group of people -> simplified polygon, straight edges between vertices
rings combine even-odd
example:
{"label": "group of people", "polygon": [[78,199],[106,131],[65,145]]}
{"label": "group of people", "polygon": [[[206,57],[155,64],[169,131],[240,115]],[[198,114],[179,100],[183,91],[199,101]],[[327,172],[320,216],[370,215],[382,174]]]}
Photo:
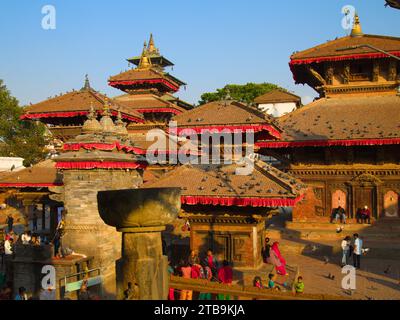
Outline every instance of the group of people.
{"label": "group of people", "polygon": [[[330,219],[330,223],[333,223],[334,220],[336,224],[340,219],[340,223],[346,224],[346,221],[347,217],[345,209],[339,205],[338,207],[333,209],[332,212]],[[363,209],[359,208],[356,213],[356,217],[357,223],[366,223],[370,224],[371,222],[371,212],[367,205],[365,205]]]}
{"label": "group of people", "polygon": [[346,236],[342,241],[341,245],[343,254],[342,257],[342,262],[341,260],[342,267],[350,264],[350,258],[352,255],[353,259],[353,265],[356,269],[360,269],[360,264],[361,256],[363,252],[363,242],[362,240],[356,232],[353,236],[352,240],[350,236]]}
{"label": "group of people", "polygon": [[[196,251],[192,250],[188,258],[175,267],[169,266],[168,270],[170,274],[178,275],[188,279],[201,279],[212,282],[218,282],[227,285],[231,285],[233,280],[233,270],[228,261],[224,260],[221,266],[214,254],[212,250],[208,249],[204,259],[200,259]],[[179,296],[179,300],[193,300],[193,290],[181,290]],[[200,292],[198,296],[198,300],[211,300],[213,297],[211,293],[204,292]],[[170,288],[168,300],[175,300],[176,289]],[[219,294],[215,297],[219,300],[230,300],[231,298],[229,295]]]}

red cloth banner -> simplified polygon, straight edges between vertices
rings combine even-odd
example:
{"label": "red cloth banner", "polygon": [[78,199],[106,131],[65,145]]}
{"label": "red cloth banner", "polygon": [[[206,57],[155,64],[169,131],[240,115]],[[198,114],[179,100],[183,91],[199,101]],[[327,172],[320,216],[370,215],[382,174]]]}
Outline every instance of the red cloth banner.
{"label": "red cloth banner", "polygon": [[[21,120],[37,119],[46,118],[65,118],[72,117],[87,116],[89,112],[87,111],[76,111],[72,112],[63,112],[41,113],[34,113],[32,114],[28,113],[21,116],[20,117]],[[125,119],[138,123],[144,123],[144,120],[136,117],[131,116],[121,113],[123,119]],[[113,110],[112,114],[113,116],[117,116],[117,112]],[[102,115],[102,111],[99,110],[97,113]]]}
{"label": "red cloth banner", "polygon": [[[290,61],[290,65],[309,64],[314,63],[318,63],[326,61],[340,61],[349,60],[366,59],[387,58],[388,58],[388,55],[383,53],[367,53],[363,54],[348,55],[338,56],[329,56],[312,58],[304,59],[294,59]],[[388,52],[391,54],[400,57],[400,51],[391,51],[393,52]]]}
{"label": "red cloth banner", "polygon": [[281,137],[281,133],[271,125],[266,125],[260,124],[262,125],[242,125],[208,126],[197,127],[181,128],[176,128],[177,134],[184,134],[186,129],[187,132],[189,132],[192,130],[199,134],[210,132],[208,133],[220,133],[224,130],[229,130],[234,133],[238,133],[243,132],[244,134],[246,130],[254,132],[259,132],[264,130],[268,131],[271,136],[275,138],[280,139]]}
{"label": "red cloth banner", "polygon": [[48,187],[57,186],[61,186],[64,184],[62,183],[0,183],[0,187],[15,187],[19,188],[30,187]]}
{"label": "red cloth banner", "polygon": [[63,147],[64,151],[78,151],[82,148],[83,149],[89,150],[98,149],[96,150],[110,151],[115,149],[119,150],[123,150],[127,152],[132,152],[132,151],[136,154],[142,155],[146,154],[146,150],[136,147],[126,146],[122,145],[117,142],[113,143],[65,143]]}
{"label": "red cloth banner", "polygon": [[127,86],[139,84],[139,85],[146,84],[162,84],[166,86],[170,89],[175,92],[179,90],[179,87],[171,83],[165,79],[145,79],[143,80],[133,80],[113,81],[109,81],[109,85],[113,87],[123,86]]}
{"label": "red cloth banner", "polygon": [[295,204],[303,199],[303,195],[293,199],[283,198],[235,198],[223,197],[189,196],[181,196],[181,204],[195,205],[199,204],[204,205],[209,205],[232,206],[241,206],[264,207],[290,207],[295,206]]}
{"label": "red cloth banner", "polygon": [[84,161],[80,162],[57,162],[56,167],[58,169],[143,169],[147,167],[147,163],[131,162],[123,162],[103,161]]}
{"label": "red cloth banner", "polygon": [[392,138],[390,139],[365,139],[343,140],[334,140],[296,141],[282,141],[260,142],[256,142],[255,145],[261,148],[279,148],[302,147],[316,147],[339,146],[362,146],[385,145],[395,145],[400,144],[400,138]]}

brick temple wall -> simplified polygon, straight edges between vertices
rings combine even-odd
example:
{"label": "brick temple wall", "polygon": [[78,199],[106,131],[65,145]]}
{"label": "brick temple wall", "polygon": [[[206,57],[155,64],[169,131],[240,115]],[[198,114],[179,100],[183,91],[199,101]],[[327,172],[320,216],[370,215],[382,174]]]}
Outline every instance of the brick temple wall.
{"label": "brick temple wall", "polygon": [[120,259],[121,255],[121,233],[117,232],[115,228],[106,225],[100,217],[97,204],[97,195],[98,191],[125,189],[130,189],[135,188],[142,183],[142,174],[134,170],[129,171],[119,170],[64,170],[64,202],[67,213],[65,218],[66,224],[66,232],[63,238],[63,245],[66,246],[79,253],[95,257],[91,267],[101,267],[104,280],[103,293],[106,297],[111,299],[115,298],[117,292],[115,274],[116,260]]}

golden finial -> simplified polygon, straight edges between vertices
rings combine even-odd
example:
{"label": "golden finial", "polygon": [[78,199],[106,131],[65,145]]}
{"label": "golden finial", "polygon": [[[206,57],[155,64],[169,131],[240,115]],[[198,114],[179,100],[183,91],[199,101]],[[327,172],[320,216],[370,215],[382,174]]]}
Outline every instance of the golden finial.
{"label": "golden finial", "polygon": [[150,37],[149,44],[147,49],[148,53],[152,54],[153,53],[158,53],[158,49],[156,48],[154,42],[153,35],[151,32]]}
{"label": "golden finial", "polygon": [[355,13],[354,20],[353,29],[352,27],[351,36],[354,37],[358,37],[363,36],[362,28],[361,26],[359,17],[357,13]]}
{"label": "golden finial", "polygon": [[151,67],[151,63],[149,57],[148,59],[147,50],[147,45],[145,41],[142,53],[138,67],[138,69],[144,69],[149,68]]}

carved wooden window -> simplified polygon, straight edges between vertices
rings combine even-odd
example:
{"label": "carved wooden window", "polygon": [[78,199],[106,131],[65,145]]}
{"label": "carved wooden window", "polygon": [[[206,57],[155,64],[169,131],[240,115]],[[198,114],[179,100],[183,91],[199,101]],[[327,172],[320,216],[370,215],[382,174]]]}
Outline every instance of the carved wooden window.
{"label": "carved wooden window", "polygon": [[364,62],[356,61],[358,62],[353,62],[350,67],[350,81],[371,81],[372,71],[372,66],[371,62]]}

